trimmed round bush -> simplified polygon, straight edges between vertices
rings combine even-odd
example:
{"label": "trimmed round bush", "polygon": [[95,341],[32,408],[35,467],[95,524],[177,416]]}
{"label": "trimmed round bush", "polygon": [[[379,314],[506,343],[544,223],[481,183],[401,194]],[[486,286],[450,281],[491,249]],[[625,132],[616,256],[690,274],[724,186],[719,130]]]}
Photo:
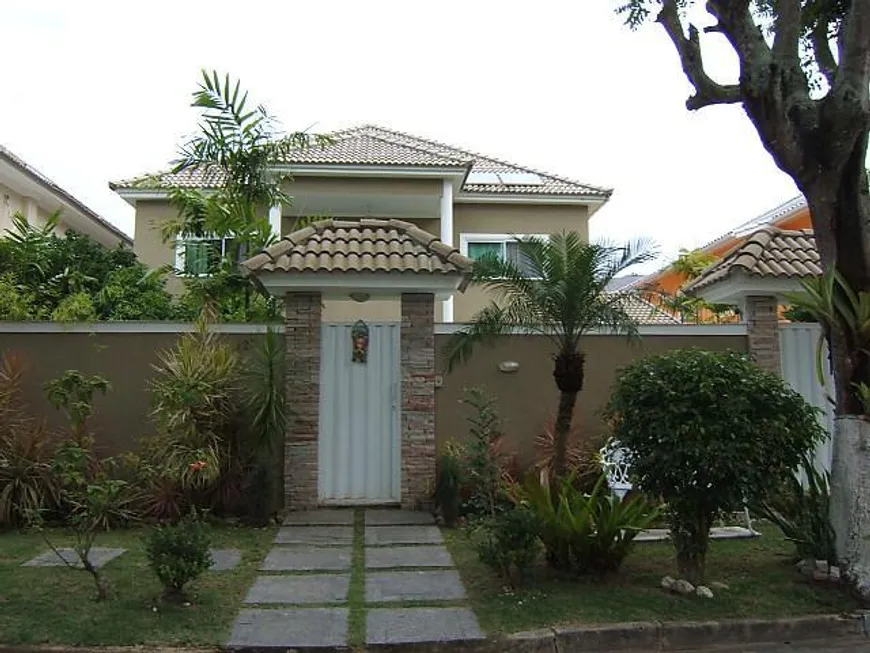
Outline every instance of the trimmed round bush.
{"label": "trimmed round bush", "polygon": [[814,408],[777,376],[759,368],[743,354],[689,349],[674,351],[640,360],[621,371],[606,412],[614,424],[614,436],[628,450],[634,486],[651,496],[661,497],[668,505],[667,513],[681,576],[695,583],[703,579],[710,526],[723,511],[738,510],[748,501],[759,500],[777,488],[799,466],[803,455],[826,436],[816,419]]}

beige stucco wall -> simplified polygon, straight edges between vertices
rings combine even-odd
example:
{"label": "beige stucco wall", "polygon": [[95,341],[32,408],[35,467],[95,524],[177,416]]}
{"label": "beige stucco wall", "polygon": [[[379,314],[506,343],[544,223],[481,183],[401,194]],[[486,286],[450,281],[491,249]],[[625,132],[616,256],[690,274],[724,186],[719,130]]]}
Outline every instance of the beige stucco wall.
{"label": "beige stucco wall", "polygon": [[[37,205],[33,199],[26,198],[0,183],[0,237],[12,226],[12,217],[19,212],[27,218],[29,223],[36,227],[44,226],[51,214],[43,207]],[[59,234],[65,233],[67,226],[62,217],[55,231]]]}
{"label": "beige stucco wall", "polygon": [[438,179],[400,179],[378,178],[352,178],[296,176],[290,181],[285,182],[283,189],[289,196],[311,194],[356,194],[378,196],[395,194],[400,195],[419,195],[440,196],[442,189],[442,181]]}
{"label": "beige stucco wall", "polygon": [[[455,203],[454,208],[454,244],[458,249],[462,234],[487,233],[522,234],[547,234],[565,230],[577,231],[588,239],[588,212],[585,206],[517,204],[471,204]],[[341,192],[376,196],[391,192],[431,199],[433,193],[441,194],[440,180],[332,179],[299,177],[287,189],[291,194]],[[134,248],[140,260],[152,267],[175,264],[174,249],[160,239],[159,226],[177,215],[176,210],[166,201],[142,200],[137,203]],[[399,300],[381,299],[358,303],[346,298],[340,299],[331,297],[324,300],[323,320],[328,321],[399,321]],[[464,294],[457,294],[454,300],[454,322],[468,321],[488,301],[482,288],[469,287]],[[440,237],[440,219],[412,219],[421,228]],[[293,231],[296,218],[288,208],[282,220],[282,233]],[[170,291],[181,291],[181,279],[170,276],[166,284]],[[435,321],[442,321],[442,304],[437,301]],[[336,214],[335,219],[348,218]]]}
{"label": "beige stucco wall", "polygon": [[[554,205],[506,204],[459,204],[454,205],[454,244],[459,247],[462,234],[512,234],[517,235],[550,234],[565,230],[576,231],[588,242],[588,209],[584,206]],[[454,299],[454,322],[468,322],[473,315],[490,301],[483,288],[471,286],[464,293],[456,295]]]}
{"label": "beige stucco wall", "polygon": [[[178,211],[165,200],[143,200],[136,203],[134,239],[134,250],[139,260],[152,268],[156,268],[166,265],[175,267],[175,253],[173,243],[163,243],[160,233],[160,227],[167,222],[177,217]],[[167,275],[166,288],[171,292],[180,292],[182,288],[182,280],[174,275]]]}
{"label": "beige stucco wall", "polygon": [[[535,457],[534,439],[557,411],[558,393],[552,374],[553,344],[542,336],[512,336],[500,338],[493,347],[477,347],[467,364],[458,366],[449,374],[444,371],[443,349],[449,339],[449,335],[437,335],[436,340],[436,368],[442,375],[442,384],[436,391],[436,424],[438,445],[442,447],[451,439],[461,440],[468,437],[470,409],[460,402],[466,388],[478,386],[496,398],[505,436],[504,451],[517,454],[522,463],[530,463]],[[678,326],[674,335],[643,336],[636,344],[616,336],[588,336],[581,339],[580,348],[586,353],[585,380],[583,390],[579,393],[575,411],[575,426],[577,437],[598,442],[607,434],[601,413],[610,396],[618,371],[633,361],[652,355],[676,349],[694,347],[712,350],[730,349],[742,352],[747,351],[747,338],[742,335],[680,335]],[[508,374],[501,372],[497,366],[505,360],[519,363],[518,372]]]}
{"label": "beige stucco wall", "polygon": [[[4,333],[2,349],[16,353],[26,365],[22,391],[31,413],[45,419],[50,430],[64,429],[67,421],[45,399],[44,384],[69,369],[105,376],[113,386],[108,396],[95,396],[92,423],[100,449],[109,454],[136,448],[136,440],[154,432],[148,383],[154,376],[159,353],[174,346],[179,335],[154,333]],[[444,373],[443,349],[449,336],[436,335],[436,370],[443,380],[436,392],[436,437],[439,447],[452,438],[467,438],[469,409],[459,401],[465,388],[478,385],[497,398],[507,440],[505,450],[517,453],[526,462],[534,455],[534,437],[555,411],[558,397],[552,376],[552,344],[541,336],[512,336],[501,339],[493,348],[477,347],[469,363],[456,368],[451,374]],[[598,437],[605,432],[599,411],[607,401],[618,370],[632,361],[658,352],[687,347],[746,351],[746,336],[674,335],[670,336],[644,336],[638,344],[631,344],[616,336],[591,336],[583,339],[580,346],[587,352],[586,381],[575,411],[579,432],[584,437]],[[223,337],[248,352],[261,335],[226,335]],[[498,371],[498,363],[509,359],[520,364],[518,372],[509,375]]]}

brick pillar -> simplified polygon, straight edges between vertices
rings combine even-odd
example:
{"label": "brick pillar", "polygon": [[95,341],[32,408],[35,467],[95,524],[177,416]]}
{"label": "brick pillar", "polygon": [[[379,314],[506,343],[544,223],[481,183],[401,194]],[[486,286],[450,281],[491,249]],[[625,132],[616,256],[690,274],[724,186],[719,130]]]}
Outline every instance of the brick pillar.
{"label": "brick pillar", "polygon": [[419,508],[430,500],[435,485],[435,366],[434,295],[430,293],[401,294],[401,334],[400,338],[402,387],[401,440],[401,501],[404,508]]}
{"label": "brick pillar", "polygon": [[286,378],[287,403],[290,410],[285,441],[284,474],[284,510],[294,510],[315,507],[318,502],[318,451],[322,300],[320,293],[288,293],[285,298]]}
{"label": "brick pillar", "polygon": [[778,303],[775,297],[767,296],[747,296],[746,301],[746,313],[745,318],[748,328],[748,347],[751,358],[758,366],[777,375],[781,374],[780,346],[778,328]]}

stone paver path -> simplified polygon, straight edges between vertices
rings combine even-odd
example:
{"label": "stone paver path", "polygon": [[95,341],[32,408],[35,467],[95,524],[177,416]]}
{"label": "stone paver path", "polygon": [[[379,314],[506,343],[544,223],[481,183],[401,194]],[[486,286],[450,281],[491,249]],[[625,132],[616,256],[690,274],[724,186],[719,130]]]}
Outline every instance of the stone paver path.
{"label": "stone paver path", "polygon": [[350,578],[349,574],[337,575],[268,576],[258,577],[243,601],[247,604],[269,604],[342,603],[347,600]]}
{"label": "stone paver path", "polygon": [[241,562],[241,551],[234,549],[210,549],[213,562],[209,569],[212,571],[228,571],[233,569]]}
{"label": "stone paver path", "polygon": [[[83,566],[73,548],[59,548],[58,553],[62,556],[62,560],[55,552],[50,550],[22,564],[22,566],[45,567],[49,567],[66,566],[71,565],[77,567]],[[96,568],[100,568],[104,566],[109,562],[125,553],[126,549],[116,548],[92,547],[88,556],[90,562]]]}
{"label": "stone paver path", "polygon": [[261,566],[261,571],[320,571],[349,570],[351,566],[351,549],[334,547],[310,547],[276,547],[269,553]]}
{"label": "stone paver path", "polygon": [[371,644],[400,644],[484,639],[484,636],[473,613],[468,608],[412,608],[382,609],[370,609],[367,616],[367,632],[366,643]]}
{"label": "stone paver path", "polygon": [[[289,514],[278,534],[274,546],[260,567],[262,573],[255,581],[244,600],[249,607],[240,612],[227,645],[229,649],[251,648],[310,649],[371,644],[407,644],[484,638],[473,612],[465,606],[466,592],[431,515],[412,511],[370,509],[364,512],[364,527],[356,523],[353,510],[319,510]],[[365,623],[365,640],[356,631],[348,643],[348,622]],[[364,595],[355,594],[348,605],[350,590],[361,582],[364,586]]]}
{"label": "stone paver path", "polygon": [[350,546],[353,542],[354,526],[294,526],[281,528],[276,537],[275,544],[296,545],[341,546]]}
{"label": "stone paver path", "polygon": [[373,603],[412,601],[438,601],[443,600],[454,601],[466,598],[464,587],[458,573],[454,570],[440,570],[438,571],[406,571],[370,572],[366,574],[365,595],[366,602]]}
{"label": "stone paver path", "polygon": [[231,649],[250,647],[273,647],[282,649],[286,647],[332,647],[345,646],[347,642],[348,622],[348,610],[344,608],[306,608],[285,610],[265,609],[243,609],[234,625],[227,647]]}
{"label": "stone paver path", "polygon": [[367,526],[365,530],[365,546],[408,544],[440,544],[444,542],[439,528],[435,526],[422,526],[411,528],[404,526]]}
{"label": "stone paver path", "polygon": [[400,568],[405,567],[453,567],[452,559],[444,546],[424,546],[371,547],[366,549],[366,559],[365,564],[367,568],[372,569]]}

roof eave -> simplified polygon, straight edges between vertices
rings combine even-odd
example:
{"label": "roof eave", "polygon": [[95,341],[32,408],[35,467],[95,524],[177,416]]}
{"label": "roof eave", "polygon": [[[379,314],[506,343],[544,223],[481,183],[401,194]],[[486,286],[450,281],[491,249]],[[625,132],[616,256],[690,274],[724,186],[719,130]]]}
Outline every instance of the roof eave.
{"label": "roof eave", "polygon": [[523,204],[555,204],[585,206],[590,208],[589,214],[591,215],[603,206],[609,200],[609,195],[595,194],[567,194],[545,193],[534,194],[522,193],[495,193],[461,192],[454,197],[457,203],[481,204],[498,203]]}
{"label": "roof eave", "polygon": [[101,216],[56,183],[31,166],[4,147],[0,146],[0,160],[6,163],[44,188],[61,201],[77,211],[84,217],[91,220],[107,230],[120,239],[122,243],[131,246],[133,242],[132,238],[116,226]]}

